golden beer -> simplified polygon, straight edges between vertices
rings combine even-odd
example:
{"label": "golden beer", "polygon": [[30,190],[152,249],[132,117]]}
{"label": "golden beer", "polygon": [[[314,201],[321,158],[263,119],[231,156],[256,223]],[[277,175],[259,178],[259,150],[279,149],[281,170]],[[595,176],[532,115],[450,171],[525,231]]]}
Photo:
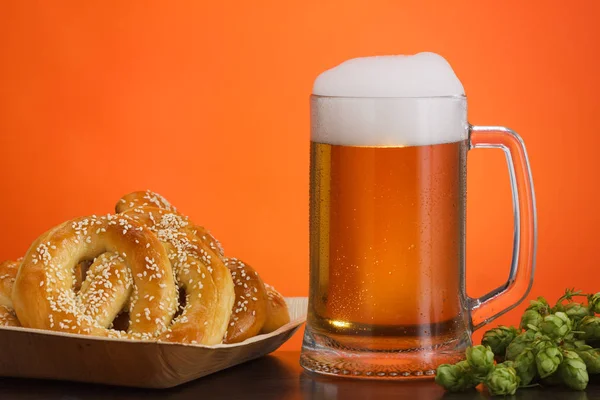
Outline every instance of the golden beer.
{"label": "golden beer", "polygon": [[370,147],[331,145],[312,141],[311,145],[310,256],[311,269],[309,323],[315,332],[322,331],[334,337],[347,347],[408,349],[442,343],[464,327],[460,298],[464,257],[466,160],[467,141],[421,146],[399,147]]}

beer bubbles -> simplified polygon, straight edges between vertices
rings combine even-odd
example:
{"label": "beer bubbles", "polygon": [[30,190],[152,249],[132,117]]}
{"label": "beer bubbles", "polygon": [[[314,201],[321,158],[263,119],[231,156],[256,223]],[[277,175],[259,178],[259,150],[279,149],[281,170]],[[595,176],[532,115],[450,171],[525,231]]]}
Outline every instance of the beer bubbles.
{"label": "beer bubbles", "polygon": [[319,75],[313,85],[313,103],[311,119],[313,141],[337,145],[391,147],[417,146],[456,142],[467,139],[469,126],[466,122],[466,103],[463,86],[446,60],[436,53],[419,53],[415,55],[378,56],[351,59]]}

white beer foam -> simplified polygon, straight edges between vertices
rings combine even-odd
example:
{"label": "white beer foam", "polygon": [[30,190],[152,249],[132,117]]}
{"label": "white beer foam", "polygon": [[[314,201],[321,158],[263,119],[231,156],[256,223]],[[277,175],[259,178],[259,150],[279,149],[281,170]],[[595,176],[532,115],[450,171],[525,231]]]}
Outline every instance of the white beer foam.
{"label": "white beer foam", "polygon": [[463,86],[446,60],[435,53],[420,53],[412,56],[386,56],[366,57],[351,59],[319,75],[314,83],[313,94],[319,96],[312,99],[311,124],[311,137],[313,141],[333,144],[363,146],[412,146],[453,142],[467,139],[468,125],[466,119],[466,103]]}

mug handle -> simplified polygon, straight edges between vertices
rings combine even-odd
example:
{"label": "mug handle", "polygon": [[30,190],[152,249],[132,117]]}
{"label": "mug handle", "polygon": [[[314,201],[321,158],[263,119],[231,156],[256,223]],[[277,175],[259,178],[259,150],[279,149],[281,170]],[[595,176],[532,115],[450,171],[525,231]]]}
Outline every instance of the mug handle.
{"label": "mug handle", "polygon": [[504,151],[507,161],[511,185],[514,220],[513,253],[510,272],[506,283],[479,298],[470,298],[469,303],[471,311],[471,323],[474,331],[512,309],[524,300],[531,288],[535,269],[537,238],[537,220],[534,189],[530,167],[525,146],[519,135],[512,130],[505,127],[495,126],[469,126],[470,148],[499,148]]}

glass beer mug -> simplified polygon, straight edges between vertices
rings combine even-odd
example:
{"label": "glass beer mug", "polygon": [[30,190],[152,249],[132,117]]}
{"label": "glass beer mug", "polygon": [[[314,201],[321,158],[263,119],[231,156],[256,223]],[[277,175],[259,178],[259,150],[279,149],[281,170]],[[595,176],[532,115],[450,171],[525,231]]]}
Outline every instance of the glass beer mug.
{"label": "glass beer mug", "polygon": [[[472,126],[467,121],[467,104],[462,85],[446,61],[434,53],[421,53],[414,56],[395,56],[354,59],[324,73],[317,79],[311,98],[310,233],[310,290],[308,315],[300,362],[305,369],[320,373],[361,378],[398,379],[432,378],[439,364],[456,362],[464,358],[464,349],[471,344],[471,333],[522,302],[531,287],[535,265],[536,239],[536,216],[533,184],[525,147],[519,136],[508,128],[493,126]],[[466,160],[469,149],[498,148],[504,151],[508,163],[514,211],[514,241],[512,262],[507,283],[480,298],[466,296],[465,277]]]}

